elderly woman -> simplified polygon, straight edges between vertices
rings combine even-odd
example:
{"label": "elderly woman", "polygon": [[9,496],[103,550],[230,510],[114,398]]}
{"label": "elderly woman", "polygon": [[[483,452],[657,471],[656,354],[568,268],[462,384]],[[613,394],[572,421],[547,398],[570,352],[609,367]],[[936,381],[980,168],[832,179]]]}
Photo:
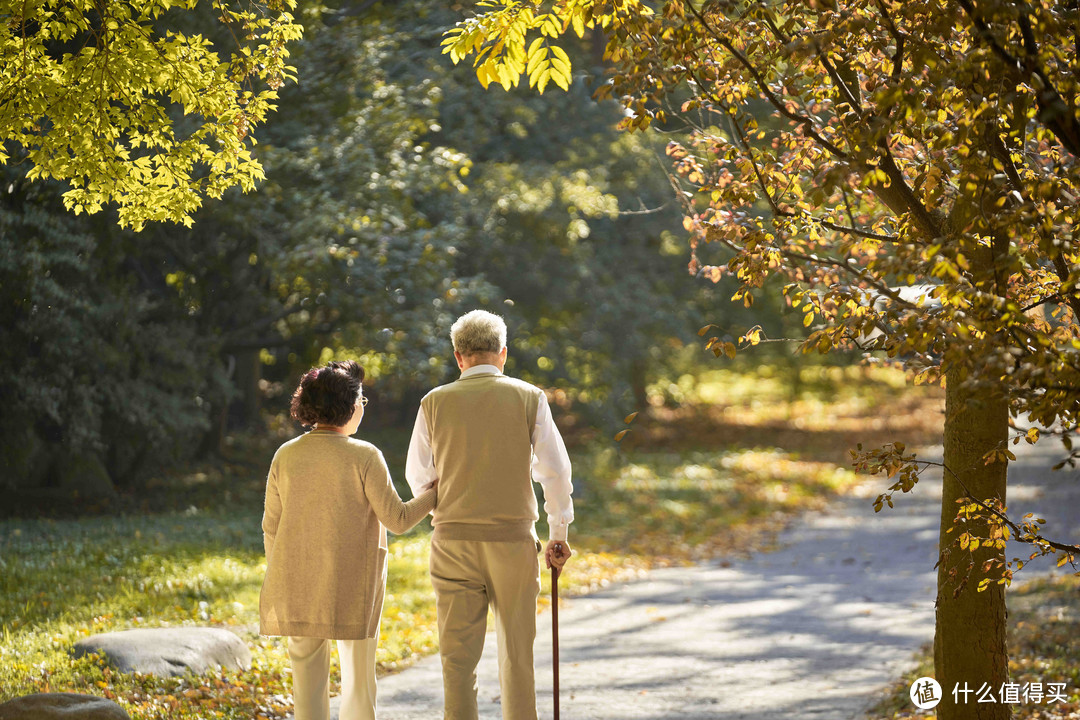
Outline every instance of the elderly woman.
{"label": "elderly woman", "polygon": [[293,395],[290,414],[310,431],[282,445],[274,456],[268,476],[262,525],[267,565],[260,601],[260,632],[265,635],[288,636],[296,720],[326,720],[329,716],[329,680],[330,640],[337,640],[342,678],[341,720],[374,720],[376,699],[375,654],[387,572],[386,527],[397,534],[412,528],[436,506],[435,482],[410,502],[403,502],[395,491],[382,453],[371,444],[351,437],[363,418],[366,400],[362,395],[363,369],[354,361],[344,361],[308,371]]}

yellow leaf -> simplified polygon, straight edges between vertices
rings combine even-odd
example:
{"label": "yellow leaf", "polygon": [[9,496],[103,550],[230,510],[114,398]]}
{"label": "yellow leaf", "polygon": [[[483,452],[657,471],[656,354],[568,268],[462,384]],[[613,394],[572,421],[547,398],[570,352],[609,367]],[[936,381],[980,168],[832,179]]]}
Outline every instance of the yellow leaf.
{"label": "yellow leaf", "polygon": [[548,55],[548,49],[542,45],[544,38],[538,38],[531,44],[527,54],[528,58],[526,68],[528,74],[532,75],[538,66],[546,60]]}
{"label": "yellow leaf", "polygon": [[542,94],[551,78],[551,67],[547,66],[539,75],[537,81],[536,86],[540,94]]}
{"label": "yellow leaf", "polygon": [[579,38],[583,38],[585,29],[583,18],[580,12],[575,12],[571,19],[572,26],[575,33]]}
{"label": "yellow leaf", "polygon": [[568,76],[571,71],[571,62],[566,52],[561,47],[554,45],[550,47],[553,57],[552,64],[563,70]]}
{"label": "yellow leaf", "polygon": [[515,58],[513,57],[505,61],[509,72],[514,79],[513,85],[517,86],[517,80],[526,69],[526,63],[524,58]]}
{"label": "yellow leaf", "polygon": [[508,63],[505,62],[497,67],[497,78],[500,84],[505,90],[509,91],[514,84],[515,77]]}
{"label": "yellow leaf", "polygon": [[624,420],[625,423],[628,424],[632,423],[635,420],[639,413],[636,411],[627,416]]}
{"label": "yellow leaf", "polygon": [[496,70],[494,59],[490,58],[477,69],[477,77],[482,86],[487,89],[492,80],[498,80],[498,74]]}
{"label": "yellow leaf", "polygon": [[568,91],[570,82],[572,79],[569,73],[565,73],[560,72],[553,66],[551,77],[555,84],[565,91]]}
{"label": "yellow leaf", "polygon": [[631,430],[625,429],[620,431],[614,435],[614,440],[619,443]]}
{"label": "yellow leaf", "polygon": [[535,62],[531,59],[527,71],[529,78],[529,83],[530,87],[534,87],[545,70],[550,70],[550,63],[546,56],[546,48],[538,54],[538,58]]}

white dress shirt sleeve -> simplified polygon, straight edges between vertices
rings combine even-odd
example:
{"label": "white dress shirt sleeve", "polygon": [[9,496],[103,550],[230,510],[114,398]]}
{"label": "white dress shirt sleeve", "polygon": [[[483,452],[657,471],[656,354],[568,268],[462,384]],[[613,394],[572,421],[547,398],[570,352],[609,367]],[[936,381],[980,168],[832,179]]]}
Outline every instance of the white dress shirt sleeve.
{"label": "white dress shirt sleeve", "polygon": [[414,497],[419,497],[430,483],[437,479],[437,472],[435,467],[428,425],[422,406],[418,412],[407,455],[405,472],[406,480],[412,491]]}
{"label": "white dress shirt sleeve", "polygon": [[555,541],[566,541],[569,524],[574,520],[574,512],[572,500],[571,463],[562,438],[554,423],[546,397],[541,394],[533,435],[533,479],[542,486],[545,500],[544,507],[549,523],[549,539]]}

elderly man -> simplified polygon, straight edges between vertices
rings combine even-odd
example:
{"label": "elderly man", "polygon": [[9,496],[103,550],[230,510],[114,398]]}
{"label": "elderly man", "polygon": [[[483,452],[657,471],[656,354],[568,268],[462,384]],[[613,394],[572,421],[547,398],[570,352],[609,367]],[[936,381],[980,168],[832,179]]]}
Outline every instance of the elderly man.
{"label": "elderly man", "polygon": [[439,482],[439,503],[433,514],[430,570],[436,597],[445,697],[445,720],[474,720],[478,717],[476,667],[483,649],[488,608],[493,610],[497,632],[503,720],[533,720],[537,718],[533,661],[536,603],[540,586],[538,552],[542,549],[533,526],[539,514],[532,480],[542,485],[551,536],[544,555],[547,565],[561,567],[571,554],[566,533],[573,516],[570,461],[542,390],[502,374],[507,355],[505,322],[497,315],[477,310],[460,317],[450,329],[455,358],[462,372],[458,381],[433,389],[421,402],[407,458],[406,477],[415,494],[437,478]]}

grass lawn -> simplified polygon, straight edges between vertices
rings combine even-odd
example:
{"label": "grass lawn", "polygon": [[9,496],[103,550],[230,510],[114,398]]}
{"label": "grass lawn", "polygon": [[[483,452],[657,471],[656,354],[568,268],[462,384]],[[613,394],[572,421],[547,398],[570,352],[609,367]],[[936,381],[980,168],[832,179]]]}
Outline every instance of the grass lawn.
{"label": "grass lawn", "polygon": [[[61,691],[91,693],[117,699],[135,719],[279,718],[290,710],[287,654],[282,640],[257,636],[258,596],[264,570],[260,525],[263,481],[272,446],[264,446],[249,457],[160,480],[141,511],[114,518],[0,521],[0,701],[32,692]],[[650,567],[747,552],[769,543],[773,533],[801,510],[818,506],[857,481],[846,465],[848,448],[902,439],[911,446],[938,441],[942,398],[933,388],[905,389],[902,375],[885,370],[805,367],[798,377],[765,367],[750,373],[715,372],[694,383],[684,378],[657,392],[683,401],[679,407],[657,406],[642,416],[620,446],[609,440],[578,444],[568,435],[575,468],[577,517],[570,535],[576,553],[564,575],[563,593],[575,594],[638,575]],[[98,632],[170,625],[217,625],[235,630],[253,650],[251,670],[171,680],[114,673],[91,658],[72,659],[67,651],[78,638]],[[389,580],[378,657],[381,672],[394,671],[437,649],[434,608],[427,573],[429,527],[426,523],[391,542]],[[367,434],[359,434],[384,449],[395,478],[401,481],[408,431]]]}
{"label": "grass lawn", "polygon": [[[1023,685],[1039,684],[1045,691],[1050,683],[1064,683],[1066,701],[1049,703],[1045,697],[1039,702],[1012,704],[1013,716],[1016,720],[1075,720],[1080,717],[1080,576],[1071,575],[1036,579],[1009,590],[1008,644],[1010,656],[1010,682]],[[887,697],[870,714],[867,720],[891,720],[936,719],[935,710],[916,710],[909,697],[910,684],[920,677],[933,677],[932,649],[927,647],[914,662],[915,667],[899,680]],[[994,695],[1000,700],[999,691],[995,688]],[[943,692],[951,692],[951,688],[943,688]]]}

